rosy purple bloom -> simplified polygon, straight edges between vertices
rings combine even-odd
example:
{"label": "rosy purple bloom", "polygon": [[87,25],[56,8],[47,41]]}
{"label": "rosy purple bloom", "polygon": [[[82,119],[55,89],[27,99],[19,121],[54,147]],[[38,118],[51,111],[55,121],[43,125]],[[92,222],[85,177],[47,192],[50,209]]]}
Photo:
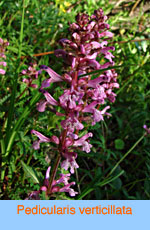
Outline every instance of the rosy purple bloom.
{"label": "rosy purple bloom", "polygon": [[58,74],[50,68],[44,65],[42,65],[41,68],[40,72],[43,70],[45,70],[49,75],[51,77],[43,81],[41,89],[42,88],[46,88],[50,86],[50,83],[54,82],[58,82],[63,81],[63,78]]}
{"label": "rosy purple bloom", "polygon": [[70,173],[73,174],[75,169],[79,168],[79,167],[75,159],[77,158],[77,154],[73,152],[67,152],[66,150],[65,154],[62,155],[66,158],[61,164],[61,167],[65,169],[66,170],[68,170],[70,167]]}
{"label": "rosy purple bloom", "polygon": [[28,78],[23,78],[23,79],[22,81],[27,84],[28,87],[34,88],[38,88],[38,85],[32,82],[38,78],[38,71],[36,69],[37,65],[32,63],[31,63],[27,70],[22,70],[21,74],[24,75],[28,76]]}
{"label": "rosy purple bloom", "polygon": [[43,95],[44,95],[48,103],[52,105],[57,106],[58,104],[58,103],[47,91],[43,91]]}
{"label": "rosy purple bloom", "polygon": [[2,69],[0,69],[0,74],[3,75],[7,72],[6,71]]}
{"label": "rosy purple bloom", "polygon": [[82,137],[74,142],[74,146],[82,146],[82,150],[88,153],[92,150],[91,149],[92,145],[88,143],[90,142],[86,140],[88,139],[88,138],[93,136],[93,134],[92,133],[88,133]]}
{"label": "rosy purple bloom", "polygon": [[[58,146],[55,149],[62,159],[61,163],[61,167],[67,171],[69,170],[72,175],[79,166],[76,161],[77,155],[76,151],[80,148],[88,154],[91,150],[92,146],[89,139],[94,135],[90,132],[82,136],[81,132],[86,126],[86,121],[88,121],[90,125],[95,125],[96,123],[104,120],[104,116],[111,116],[107,111],[110,107],[106,102],[114,102],[117,95],[113,92],[114,88],[118,88],[117,75],[113,68],[114,62],[114,55],[110,52],[114,51],[114,47],[109,46],[109,40],[112,39],[113,34],[109,31],[108,32],[109,26],[106,22],[107,18],[101,9],[95,11],[91,17],[86,14],[78,14],[76,17],[76,22],[69,25],[70,35],[70,39],[66,38],[61,39],[59,42],[62,47],[62,49],[55,50],[56,57],[62,57],[65,64],[68,68],[68,71],[61,76],[50,68],[44,65],[40,67],[39,75],[43,70],[48,73],[49,77],[43,81],[39,91],[42,93],[45,99],[37,103],[37,110],[40,112],[44,112],[47,105],[54,110],[55,114],[62,117],[61,125],[58,136],[60,137],[53,136],[49,138],[34,130],[32,132],[40,139],[32,144],[34,149],[39,149],[42,142],[53,142]],[[74,184],[74,182],[68,183],[70,174],[62,174],[59,180],[53,181],[51,192],[68,192],[72,196],[76,195],[75,191],[69,187]],[[48,88],[51,83],[56,83],[61,81],[61,91],[63,88],[63,92],[56,101]],[[86,75],[94,70],[102,70],[107,68],[112,67],[112,69],[103,71],[97,78],[93,79],[94,75]],[[48,169],[44,184],[41,189],[43,191],[47,191],[49,174],[50,169]],[[106,61],[100,64],[97,58],[97,56]],[[59,184],[63,183],[64,187],[60,188]]]}
{"label": "rosy purple bloom", "polygon": [[40,143],[46,142],[50,142],[50,138],[48,138],[39,132],[35,130],[32,130],[31,133],[36,135],[39,139],[38,141],[34,141],[33,146],[32,147],[36,150],[40,148]]}
{"label": "rosy purple bloom", "polygon": [[[70,178],[70,174],[60,174],[60,178],[58,180],[54,180],[52,184],[51,193],[61,192],[65,192],[69,193],[69,195],[73,197],[74,196],[79,193],[77,192],[76,192],[70,187],[73,185],[75,185],[75,182],[73,182],[69,183],[68,181]],[[48,187],[49,185],[50,173],[51,167],[49,166],[46,172],[45,178],[43,184],[40,188],[39,190],[31,192],[26,200],[40,200],[40,195],[42,191],[47,192]],[[64,184],[63,188],[62,185],[62,184]],[[61,187],[60,185],[61,183]]]}
{"label": "rosy purple bloom", "polygon": [[39,132],[35,130],[32,130],[31,133],[36,135],[39,139],[38,141],[34,141],[33,145],[31,146],[36,150],[40,148],[40,143],[41,143],[48,142],[46,143],[52,142],[56,144],[59,144],[59,140],[58,137],[54,136],[53,136],[50,138],[49,138],[45,136]]}

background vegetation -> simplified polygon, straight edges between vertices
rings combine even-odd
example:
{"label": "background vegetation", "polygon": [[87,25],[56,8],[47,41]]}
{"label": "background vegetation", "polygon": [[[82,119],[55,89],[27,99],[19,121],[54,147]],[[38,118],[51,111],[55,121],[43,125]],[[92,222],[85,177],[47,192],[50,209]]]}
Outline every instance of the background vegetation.
{"label": "background vegetation", "polygon": [[[94,135],[91,142],[93,145],[92,151],[88,154],[81,152],[78,155],[78,163],[80,167],[73,178],[77,184],[76,189],[80,194],[73,199],[150,199],[150,144],[149,137],[144,136],[143,124],[150,125],[150,37],[150,5],[149,1],[129,0],[97,0],[77,1],[72,0],[68,1],[58,0],[53,1],[43,0],[24,1],[24,22],[22,17],[23,11],[23,2],[19,0],[1,0],[0,5],[0,37],[9,41],[10,45],[7,52],[7,72],[5,76],[0,76],[1,80],[0,87],[0,121],[1,127],[0,138],[1,142],[0,169],[1,178],[0,181],[0,199],[25,199],[28,193],[39,188],[39,184],[31,177],[31,170],[42,181],[49,163],[53,164],[56,155],[45,144],[41,145],[40,152],[31,148],[33,141],[30,131],[34,129],[41,131],[45,130],[45,136],[53,133],[59,123],[58,118],[49,111],[41,114],[36,110],[35,106],[40,96],[36,90],[29,87],[22,96],[21,94],[27,86],[22,81],[21,70],[28,67],[29,64],[35,62],[39,65],[44,64],[49,66],[57,72],[61,74],[63,72],[61,59],[56,59],[53,54],[41,55],[37,57],[32,55],[55,50],[59,47],[58,42],[60,38],[69,36],[68,29],[68,22],[73,22],[76,14],[79,12],[86,12],[91,15],[95,9],[102,8],[109,19],[107,20],[114,35],[112,42],[116,49],[114,53],[116,65],[121,67],[117,69],[118,77],[120,88],[116,90],[117,98],[115,103],[111,105],[111,111],[112,117],[90,128]],[[55,199],[71,199],[65,194],[56,194]],[[58,85],[55,89],[51,87],[51,93],[59,94],[60,86]],[[40,84],[44,76],[36,82]],[[24,30],[19,30],[24,24]],[[29,169],[30,174],[26,173]]]}

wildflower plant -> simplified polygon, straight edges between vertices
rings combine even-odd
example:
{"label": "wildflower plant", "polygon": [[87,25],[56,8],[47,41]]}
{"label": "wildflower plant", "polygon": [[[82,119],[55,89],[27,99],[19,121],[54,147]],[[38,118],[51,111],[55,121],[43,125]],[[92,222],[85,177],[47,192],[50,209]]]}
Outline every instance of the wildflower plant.
{"label": "wildflower plant", "polygon": [[[48,107],[58,116],[62,118],[61,125],[61,129],[58,130],[57,135],[45,136],[36,130],[32,130],[31,133],[37,136],[38,140],[34,141],[33,146],[35,150],[40,149],[40,144],[44,142],[53,143],[56,156],[56,161],[51,174],[50,171],[50,167],[48,168],[44,182],[40,189],[40,190],[30,193],[29,199],[38,199],[41,191],[45,191],[47,196],[48,196],[55,192],[68,192],[70,196],[74,196],[78,193],[69,187],[75,184],[75,182],[68,182],[70,175],[75,173],[75,170],[80,167],[77,162],[78,148],[87,153],[91,151],[92,146],[90,143],[93,134],[87,131],[87,126],[92,126],[101,121],[104,120],[104,116],[108,117],[112,116],[108,112],[109,107],[106,102],[114,102],[116,95],[113,91],[114,89],[119,87],[117,80],[117,74],[113,68],[114,63],[113,59],[114,57],[110,51],[114,50],[114,46],[108,46],[109,40],[112,39],[113,35],[109,30],[108,32],[109,26],[106,22],[107,18],[103,13],[103,9],[96,10],[91,17],[84,13],[76,15],[76,22],[69,24],[70,38],[62,38],[59,42],[62,48],[55,50],[55,56],[63,58],[65,71],[62,76],[57,73],[47,66],[43,65],[38,73],[38,75],[45,71],[49,74],[49,78],[43,81],[39,90],[45,98],[37,103],[37,110],[40,112],[44,112]],[[50,87],[51,83],[56,83],[61,82],[63,93],[56,99],[48,91],[48,87]],[[105,70],[96,78],[88,73],[99,70],[107,69],[109,67],[113,67]],[[66,171],[66,173],[61,174],[59,179],[55,179],[59,164],[61,167],[63,172]],[[28,75],[37,77],[37,72],[33,70],[30,66],[26,72],[25,70],[21,73],[25,74],[29,71],[34,73]],[[24,79],[23,81],[32,87],[37,88],[32,83],[32,79]]]}

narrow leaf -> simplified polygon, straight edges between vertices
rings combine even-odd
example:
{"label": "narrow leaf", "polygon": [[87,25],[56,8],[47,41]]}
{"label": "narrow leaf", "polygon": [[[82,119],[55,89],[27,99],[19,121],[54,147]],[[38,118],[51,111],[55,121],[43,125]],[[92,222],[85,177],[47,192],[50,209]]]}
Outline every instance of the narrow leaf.
{"label": "narrow leaf", "polygon": [[33,183],[38,183],[39,185],[39,180],[36,174],[38,174],[34,171],[36,170],[31,169],[33,168],[27,165],[22,161],[21,162],[21,163],[23,167],[25,173],[27,177],[30,177],[32,179]]}

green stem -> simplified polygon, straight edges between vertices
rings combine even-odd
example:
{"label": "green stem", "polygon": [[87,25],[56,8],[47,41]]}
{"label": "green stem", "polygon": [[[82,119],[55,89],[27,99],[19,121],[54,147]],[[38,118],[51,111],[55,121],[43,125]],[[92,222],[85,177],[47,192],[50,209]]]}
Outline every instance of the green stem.
{"label": "green stem", "polygon": [[116,164],[110,172],[109,174],[108,172],[108,176],[107,174],[106,178],[110,176],[116,169],[119,165],[132,151],[143,139],[145,136],[145,134],[141,136],[136,142],[124,155]]}
{"label": "green stem", "polygon": [[21,26],[20,35],[20,39],[19,52],[18,56],[20,59],[21,55],[22,47],[23,36],[24,22],[25,8],[25,1],[23,0],[23,6],[22,17]]}

